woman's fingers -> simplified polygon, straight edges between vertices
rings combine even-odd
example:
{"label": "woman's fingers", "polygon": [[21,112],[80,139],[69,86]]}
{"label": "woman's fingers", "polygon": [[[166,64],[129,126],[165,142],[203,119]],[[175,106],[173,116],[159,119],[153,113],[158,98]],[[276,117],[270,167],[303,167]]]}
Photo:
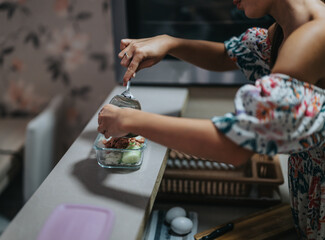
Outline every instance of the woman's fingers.
{"label": "woman's fingers", "polygon": [[122,50],[126,48],[132,41],[132,39],[122,39],[120,42],[120,50]]}
{"label": "woman's fingers", "polygon": [[125,57],[129,59],[130,58],[132,57],[132,50],[131,52],[130,47],[127,47],[119,53],[118,56],[122,61]]}
{"label": "woman's fingers", "polygon": [[127,58],[132,58],[131,39],[130,42],[122,47],[123,46],[120,46],[121,50],[118,55],[119,58],[123,60],[127,55]]}
{"label": "woman's fingers", "polygon": [[161,37],[154,37],[156,38],[138,39],[122,39],[120,44],[121,52],[117,55],[121,60],[120,64],[128,69],[127,70],[124,75],[123,80],[123,85],[125,86],[129,80],[133,77],[136,72],[143,68],[150,67],[158,62],[166,55],[166,51],[161,46]]}
{"label": "woman's fingers", "polygon": [[125,67],[128,67],[132,59],[133,55],[134,54],[130,51],[125,51],[124,53],[121,61],[120,64]]}
{"label": "woman's fingers", "polygon": [[104,118],[103,114],[105,109],[105,106],[99,111],[98,116],[98,126],[97,131],[103,134],[105,134],[106,130],[104,127],[104,126],[103,122]]}
{"label": "woman's fingers", "polygon": [[123,79],[123,85],[126,86],[127,82],[133,77],[135,77],[136,72],[138,69],[138,67],[142,59],[139,55],[135,55],[128,66],[128,67]]}
{"label": "woman's fingers", "polygon": [[[121,61],[121,65],[125,67],[128,67],[128,69],[124,76],[123,85],[126,86],[127,82],[128,81],[133,77],[135,77],[137,69],[136,70],[136,66],[134,66],[134,64],[131,65],[131,61],[133,61],[131,57],[126,53],[128,52],[125,52],[125,56],[124,57]],[[135,68],[135,70],[133,71],[131,71],[133,67],[134,68]],[[132,76],[129,76],[130,75]]]}
{"label": "woman's fingers", "polygon": [[99,125],[97,129],[97,131],[103,134],[107,133],[106,132],[106,130],[104,129],[102,125]]}
{"label": "woman's fingers", "polygon": [[121,131],[119,127],[119,119],[121,108],[118,107],[110,104],[107,104],[103,106],[103,108],[99,111],[98,118],[98,124],[97,131],[103,134],[107,138],[111,136],[117,136],[117,137],[125,135],[127,133],[121,132]]}

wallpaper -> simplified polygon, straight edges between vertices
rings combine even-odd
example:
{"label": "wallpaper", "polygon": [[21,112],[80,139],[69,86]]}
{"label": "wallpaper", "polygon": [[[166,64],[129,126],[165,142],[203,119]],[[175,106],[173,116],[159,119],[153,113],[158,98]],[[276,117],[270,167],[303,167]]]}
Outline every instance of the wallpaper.
{"label": "wallpaper", "polygon": [[65,128],[67,129],[66,144],[70,144],[83,128],[115,85],[113,66],[113,44],[110,5],[110,0],[0,0],[0,117],[26,117],[35,116],[42,111],[53,97],[59,94],[66,96]]}

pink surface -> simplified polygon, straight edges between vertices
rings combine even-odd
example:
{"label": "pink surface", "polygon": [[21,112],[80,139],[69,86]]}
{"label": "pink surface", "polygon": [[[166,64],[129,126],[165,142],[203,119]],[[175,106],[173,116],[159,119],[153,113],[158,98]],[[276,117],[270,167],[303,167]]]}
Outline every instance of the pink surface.
{"label": "pink surface", "polygon": [[70,240],[74,239],[83,240],[108,240],[111,231],[114,218],[114,215],[112,211],[107,209],[85,205],[63,204],[57,207],[52,213],[46,222],[37,239],[38,240]]}

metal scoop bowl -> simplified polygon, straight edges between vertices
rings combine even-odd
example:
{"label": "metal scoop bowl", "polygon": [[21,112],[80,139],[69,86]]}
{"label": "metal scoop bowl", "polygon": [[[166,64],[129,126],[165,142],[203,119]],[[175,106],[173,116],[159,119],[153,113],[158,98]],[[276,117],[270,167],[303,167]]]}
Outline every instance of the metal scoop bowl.
{"label": "metal scoop bowl", "polygon": [[[141,110],[141,106],[139,101],[131,94],[130,89],[130,81],[128,81],[126,88],[126,90],[119,95],[114,96],[109,103],[116,106],[123,108],[131,108]],[[136,137],[138,135],[130,133],[125,136],[123,136],[127,138]]]}

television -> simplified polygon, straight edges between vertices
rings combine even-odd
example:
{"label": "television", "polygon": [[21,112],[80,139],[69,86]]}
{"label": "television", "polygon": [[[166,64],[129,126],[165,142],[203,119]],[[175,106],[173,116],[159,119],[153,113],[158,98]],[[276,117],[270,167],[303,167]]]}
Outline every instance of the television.
{"label": "television", "polygon": [[[250,27],[260,27],[267,28],[275,21],[270,15],[259,19],[249,19],[245,16],[243,11],[238,10],[231,0],[125,0],[112,0],[112,6],[115,71],[117,83],[121,83],[126,69],[120,65],[120,60],[117,55],[120,51],[120,40],[124,38],[130,38],[134,39],[150,37],[162,34],[167,34],[175,37],[216,41],[222,42],[234,36],[238,36]],[[158,85],[187,86],[210,85],[241,85],[248,82],[244,75],[238,70],[233,71],[219,72],[208,71],[167,55],[163,60],[151,68],[147,68],[139,71],[136,77],[131,83],[135,85]]]}

